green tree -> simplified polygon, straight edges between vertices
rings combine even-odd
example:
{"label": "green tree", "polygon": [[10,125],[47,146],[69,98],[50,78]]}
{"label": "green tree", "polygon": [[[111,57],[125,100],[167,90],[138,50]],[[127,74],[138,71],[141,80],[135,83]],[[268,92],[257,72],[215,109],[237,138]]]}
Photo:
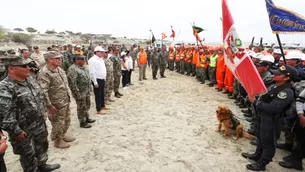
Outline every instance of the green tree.
{"label": "green tree", "polygon": [[56,34],[57,32],[53,30],[48,30],[44,33],[47,34]]}
{"label": "green tree", "polygon": [[82,33],[81,32],[77,32],[76,34],[75,32],[75,35],[80,36],[82,36]]}
{"label": "green tree", "polygon": [[26,28],[27,32],[32,33],[34,33],[38,31],[32,27],[28,27]]}
{"label": "green tree", "polygon": [[25,31],[23,29],[19,28],[15,28],[12,30],[20,32]]}
{"label": "green tree", "polygon": [[19,43],[21,43],[25,45],[31,45],[32,40],[33,36],[34,35],[30,35],[22,33],[10,33],[12,34],[8,34],[9,39],[14,42]]}

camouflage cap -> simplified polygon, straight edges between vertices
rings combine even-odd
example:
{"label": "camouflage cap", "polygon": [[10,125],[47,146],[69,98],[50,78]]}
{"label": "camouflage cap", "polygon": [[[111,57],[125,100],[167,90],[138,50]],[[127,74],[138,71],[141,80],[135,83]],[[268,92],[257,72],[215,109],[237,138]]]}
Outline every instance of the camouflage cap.
{"label": "camouflage cap", "polygon": [[9,66],[18,66],[25,65],[29,64],[32,60],[28,58],[29,59],[25,59],[20,56],[3,56],[5,57],[0,57],[1,62],[6,65]]}
{"label": "camouflage cap", "polygon": [[86,56],[79,54],[75,54],[74,57],[74,59],[85,59],[86,57]]}
{"label": "camouflage cap", "polygon": [[46,52],[45,54],[43,54],[45,59],[52,58],[60,58],[63,56],[61,54],[56,51],[50,51]]}

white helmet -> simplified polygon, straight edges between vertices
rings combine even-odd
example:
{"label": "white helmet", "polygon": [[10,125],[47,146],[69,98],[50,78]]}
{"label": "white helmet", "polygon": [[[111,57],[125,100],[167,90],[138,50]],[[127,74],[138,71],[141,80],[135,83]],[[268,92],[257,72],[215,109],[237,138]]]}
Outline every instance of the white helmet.
{"label": "white helmet", "polygon": [[263,56],[260,60],[264,61],[268,61],[269,62],[274,63],[275,60],[273,56],[271,55],[267,55]]}
{"label": "white helmet", "polygon": [[302,52],[294,50],[291,51],[290,51],[286,54],[285,58],[288,59],[299,59],[304,60],[305,58],[305,54],[302,53]]}

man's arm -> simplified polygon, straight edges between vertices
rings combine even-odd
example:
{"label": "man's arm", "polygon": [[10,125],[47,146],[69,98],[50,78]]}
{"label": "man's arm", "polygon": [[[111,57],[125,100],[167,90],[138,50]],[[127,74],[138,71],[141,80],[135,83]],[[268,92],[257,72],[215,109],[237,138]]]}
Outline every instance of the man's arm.
{"label": "man's arm", "polygon": [[49,93],[48,93],[50,86],[50,78],[48,74],[42,71],[39,75],[38,80],[38,82],[41,88],[44,98],[46,106],[48,109],[53,106],[49,98]]}
{"label": "man's arm", "polygon": [[92,81],[94,84],[95,85],[99,84],[97,82],[96,73],[95,75],[96,70],[95,72],[96,68],[95,67],[95,63],[93,60],[90,64],[89,62],[89,71],[90,77]]}
{"label": "man's arm", "polygon": [[78,88],[77,81],[76,83],[78,74],[77,71],[76,72],[75,67],[70,67],[67,73],[67,78],[69,86],[70,89],[72,93],[75,97],[75,99],[78,99],[80,97],[79,92],[80,94],[80,90]]}

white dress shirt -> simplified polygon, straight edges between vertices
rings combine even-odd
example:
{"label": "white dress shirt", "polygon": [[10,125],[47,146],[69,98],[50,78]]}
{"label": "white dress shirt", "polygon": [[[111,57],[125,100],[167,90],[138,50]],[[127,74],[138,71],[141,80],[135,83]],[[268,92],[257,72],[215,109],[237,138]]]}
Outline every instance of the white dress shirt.
{"label": "white dress shirt", "polygon": [[128,69],[133,69],[133,60],[131,56],[127,56],[127,63]]}
{"label": "white dress shirt", "polygon": [[98,56],[94,55],[94,56],[90,58],[88,62],[89,64],[89,71],[92,82],[96,85],[97,84],[97,79],[106,79],[106,73],[107,75],[105,64],[103,58],[99,58]]}

